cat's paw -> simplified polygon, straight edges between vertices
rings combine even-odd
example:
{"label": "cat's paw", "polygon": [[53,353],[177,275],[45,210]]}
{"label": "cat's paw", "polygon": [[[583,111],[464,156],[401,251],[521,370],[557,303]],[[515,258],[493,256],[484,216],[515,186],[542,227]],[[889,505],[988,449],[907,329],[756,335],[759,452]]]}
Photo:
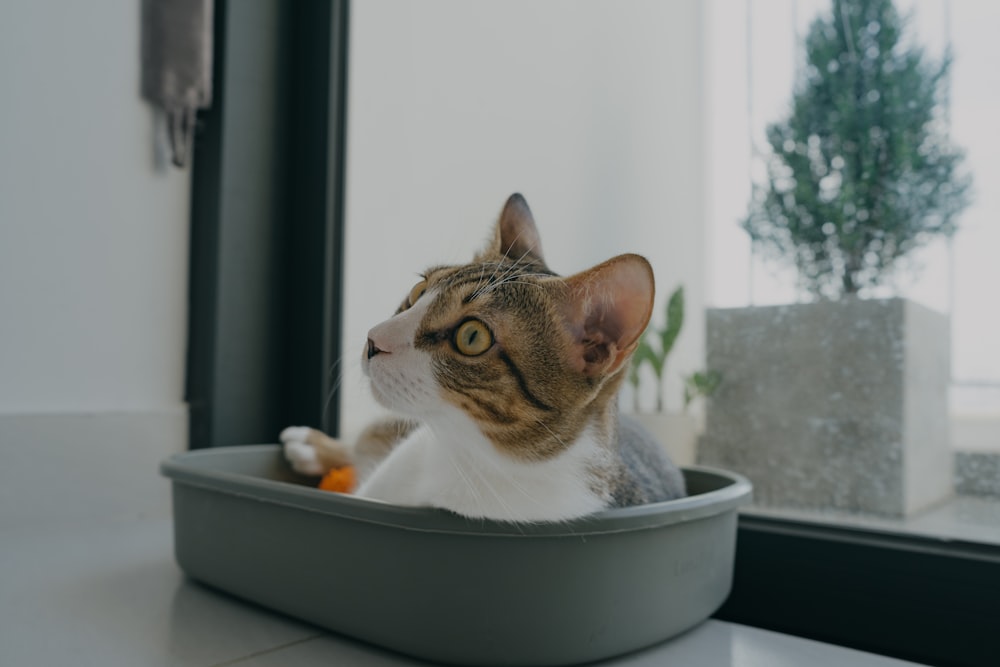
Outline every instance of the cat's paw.
{"label": "cat's paw", "polygon": [[284,448],[284,456],[295,471],[301,474],[313,476],[319,476],[325,474],[325,468],[320,459],[315,446],[310,442],[313,429],[302,426],[292,426],[284,429],[279,436]]}

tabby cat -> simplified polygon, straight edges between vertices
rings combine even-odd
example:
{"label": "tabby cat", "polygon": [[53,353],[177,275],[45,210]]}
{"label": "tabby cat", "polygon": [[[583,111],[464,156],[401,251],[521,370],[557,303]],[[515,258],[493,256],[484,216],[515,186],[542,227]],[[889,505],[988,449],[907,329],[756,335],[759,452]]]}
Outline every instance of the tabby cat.
{"label": "tabby cat", "polygon": [[431,267],[411,290],[394,316],[370,330],[361,360],[376,400],[403,418],[380,422],[367,430],[353,447],[307,427],[290,427],[281,434],[287,458],[299,473],[318,475],[335,466],[354,463],[359,473],[358,496],[404,505],[441,507],[467,517],[516,522],[562,521],[608,508],[666,500],[685,496],[684,477],[653,438],[634,421],[618,418],[616,395],[639,337],[650,319],[654,295],[653,273],[646,259],[632,254],[618,256],[572,277],[560,278],[545,265],[533,216],[522,196],[514,193],[505,204],[488,247],[467,265]]}

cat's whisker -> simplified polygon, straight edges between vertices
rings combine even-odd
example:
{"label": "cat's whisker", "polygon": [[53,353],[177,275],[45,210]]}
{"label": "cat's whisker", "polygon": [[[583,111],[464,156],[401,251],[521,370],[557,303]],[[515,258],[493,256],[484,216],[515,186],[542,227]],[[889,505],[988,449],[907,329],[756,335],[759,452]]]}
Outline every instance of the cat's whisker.
{"label": "cat's whisker", "polygon": [[[342,369],[336,377],[327,393],[321,415],[325,420],[328,416],[333,399],[337,394],[344,380],[344,373]],[[328,377],[331,375],[340,367],[343,357],[341,357],[332,364]]]}
{"label": "cat's whisker", "polygon": [[[508,246],[502,257],[495,265],[493,273],[486,282],[487,288],[496,276],[497,271],[503,266],[508,257],[511,250],[523,234],[524,230],[519,230],[513,240]],[[519,266],[521,261],[535,249],[531,247],[522,254],[518,259],[514,261],[511,267],[507,269],[501,278],[508,275]],[[472,296],[473,299],[481,295],[481,288],[477,287]]]}
{"label": "cat's whisker", "polygon": [[[454,452],[448,452],[448,459],[459,478],[463,482],[473,499],[475,504],[480,507],[485,507],[485,503],[477,485],[470,479],[466,471],[456,458]],[[435,429],[431,428],[432,432]]]}
{"label": "cat's whisker", "polygon": [[470,298],[474,299],[480,292],[483,286],[486,279],[486,275],[488,264],[484,263],[480,265],[481,270],[479,280],[478,280],[475,288],[471,294]]}
{"label": "cat's whisker", "polygon": [[[532,252],[533,248],[529,248],[519,257],[511,264],[499,280],[501,281],[511,275],[521,266],[521,262]],[[506,254],[505,257],[506,260]]]}
{"label": "cat's whisker", "polygon": [[[523,232],[519,230],[512,243],[509,244],[501,259],[497,262],[493,273],[487,281],[487,285],[489,285],[495,276],[497,272],[508,258],[509,252],[520,238]],[[517,262],[515,262],[516,267]]]}
{"label": "cat's whisker", "polygon": [[472,495],[478,505],[482,506],[481,495],[477,487],[469,478],[461,465],[456,461],[454,457],[449,457],[449,461],[459,477]]}
{"label": "cat's whisker", "polygon": [[483,290],[482,295],[489,295],[501,286],[513,284],[519,284],[534,287],[540,289],[544,289],[544,287],[537,283],[519,280],[521,278],[532,277],[536,276],[541,277],[545,274],[524,274],[520,275],[512,276],[504,281],[491,284],[487,289]]}
{"label": "cat's whisker", "polygon": [[[448,461],[459,476],[474,495],[477,495],[477,491],[464,474],[461,466],[457,461],[455,453],[449,450],[445,450]],[[436,423],[432,421],[423,423],[425,427],[431,433],[436,440],[441,441],[442,435],[439,431]]]}
{"label": "cat's whisker", "polygon": [[[473,300],[488,292],[494,284],[498,273],[503,265],[503,260],[494,263],[493,271],[489,277],[485,282],[481,280],[476,289],[470,296],[470,300]],[[506,269],[502,275],[501,273],[501,278],[507,274]]]}
{"label": "cat's whisker", "polygon": [[[497,504],[508,517],[509,521],[516,524],[519,518],[517,514],[490,482],[477,465],[472,465],[466,468],[459,459],[460,453],[449,449],[447,455],[450,464],[471,495],[476,506],[485,509],[488,505],[480,490],[485,489],[490,492]],[[439,440],[442,436],[437,433],[435,426],[429,423],[427,427]],[[474,475],[476,479],[472,479],[469,475]]]}
{"label": "cat's whisker", "polygon": [[518,482],[513,472],[504,469],[493,461],[491,468],[497,473],[503,476],[507,482],[512,487],[531,502],[534,506],[539,506],[541,503]]}
{"label": "cat's whisker", "polygon": [[504,285],[510,285],[512,284],[529,286],[539,289],[544,289],[544,287],[537,283],[520,280],[517,278],[545,275],[543,274],[524,274],[526,275],[513,276],[505,281],[496,283],[490,286],[490,288],[483,293],[486,294],[490,294],[498,288]]}
{"label": "cat's whisker", "polygon": [[564,449],[567,448],[566,443],[541,420],[536,418],[536,422],[546,430],[550,434],[552,438],[556,440]]}
{"label": "cat's whisker", "polygon": [[[503,255],[502,259],[506,260],[507,259],[511,249],[514,247],[521,238],[525,231],[524,229],[519,229],[513,240],[507,243],[507,248]],[[525,252],[525,256],[530,250]]]}
{"label": "cat's whisker", "polygon": [[481,483],[493,496],[497,503],[508,516],[511,523],[515,525],[522,534],[524,533],[518,520],[518,514],[512,509],[510,505],[500,493],[496,489],[490,481],[488,477],[483,474],[482,471],[475,467],[470,471],[474,473]]}

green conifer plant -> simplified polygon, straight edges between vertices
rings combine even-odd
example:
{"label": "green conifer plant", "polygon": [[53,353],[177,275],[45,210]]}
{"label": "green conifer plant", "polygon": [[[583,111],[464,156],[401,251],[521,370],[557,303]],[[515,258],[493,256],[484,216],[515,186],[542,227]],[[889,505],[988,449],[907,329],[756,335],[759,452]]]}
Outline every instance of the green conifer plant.
{"label": "green conifer plant", "polygon": [[794,93],[788,117],[767,127],[766,181],[755,184],[747,218],[741,223],[764,256],[789,262],[797,269],[802,287],[816,297],[840,298],[883,283],[900,258],[937,236],[953,234],[958,214],[968,205],[971,179],[960,171],[964,154],[950,143],[942,103],[950,56],[933,63],[919,47],[903,37],[906,24],[890,0],[832,0],[831,13],[814,21],[805,40],[805,67]]}

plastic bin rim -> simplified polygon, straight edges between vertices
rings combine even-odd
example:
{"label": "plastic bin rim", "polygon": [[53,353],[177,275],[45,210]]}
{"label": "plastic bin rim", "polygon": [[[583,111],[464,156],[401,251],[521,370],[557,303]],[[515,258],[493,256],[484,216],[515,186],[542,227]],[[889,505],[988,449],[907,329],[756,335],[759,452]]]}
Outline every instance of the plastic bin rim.
{"label": "plastic bin rim", "polygon": [[751,500],[752,486],[748,479],[737,473],[705,466],[684,467],[684,471],[724,478],[727,484],[719,489],[671,501],[607,510],[585,517],[563,522],[515,523],[463,517],[445,510],[427,507],[408,507],[323,491],[311,487],[234,472],[227,472],[203,468],[197,463],[212,458],[254,455],[278,454],[280,445],[243,445],[190,451],[176,454],[161,462],[160,473],[177,484],[191,486],[268,503],[290,506],[309,511],[411,531],[506,537],[576,537],[650,529],[711,517],[733,510]]}

